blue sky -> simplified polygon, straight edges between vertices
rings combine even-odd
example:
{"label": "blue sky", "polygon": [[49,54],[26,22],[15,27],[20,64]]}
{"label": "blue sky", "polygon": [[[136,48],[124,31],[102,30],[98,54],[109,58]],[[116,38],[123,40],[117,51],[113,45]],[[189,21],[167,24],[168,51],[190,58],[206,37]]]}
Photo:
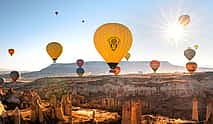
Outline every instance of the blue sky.
{"label": "blue sky", "polygon": [[[133,35],[133,45],[130,51],[132,55],[129,61],[146,61],[154,59],[168,61],[177,65],[184,65],[187,61],[183,54],[184,49],[195,44],[199,44],[200,48],[197,50],[197,54],[193,61],[195,61],[201,66],[213,67],[213,58],[210,57],[212,50],[213,42],[213,37],[212,33],[213,27],[213,16],[211,12],[213,12],[213,1],[209,0],[0,0],[0,68],[6,68],[20,70],[39,70],[47,66],[52,63],[52,61],[47,54],[45,48],[48,43],[52,41],[59,41],[64,47],[63,55],[58,59],[58,63],[66,63],[75,62],[77,58],[82,58],[86,61],[90,61],[103,60],[96,50],[93,43],[93,36],[96,29],[101,25],[105,23],[112,22],[122,23],[129,27]],[[172,23],[177,20],[181,14],[188,14],[191,18],[191,22],[184,30],[186,31],[183,37],[175,43],[167,37],[165,31],[168,27],[167,23]],[[13,48],[17,51],[12,58],[7,52],[7,48]],[[58,16],[54,15],[54,11],[59,11]],[[80,22],[83,18],[86,22],[84,23]]]}

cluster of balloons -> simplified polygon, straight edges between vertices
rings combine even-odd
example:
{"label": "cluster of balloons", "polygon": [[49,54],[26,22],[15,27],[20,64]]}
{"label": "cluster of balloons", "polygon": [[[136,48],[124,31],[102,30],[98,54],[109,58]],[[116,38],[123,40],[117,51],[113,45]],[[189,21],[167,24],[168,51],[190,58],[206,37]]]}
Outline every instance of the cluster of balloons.
{"label": "cluster of balloons", "polygon": [[78,59],[76,62],[76,63],[78,67],[76,70],[76,73],[80,76],[78,77],[82,77],[85,71],[84,70],[82,67],[84,63],[84,60],[82,59]]}
{"label": "cluster of balloons", "polygon": [[111,68],[110,72],[115,73],[113,74],[118,75],[120,72],[121,68],[117,66],[121,60],[121,59],[125,57],[127,60],[129,59],[131,55],[128,52],[132,45],[132,40],[133,40],[131,31],[125,25],[117,23],[108,23],[99,27],[96,31],[94,35],[94,44],[97,50],[102,57],[109,66]]}
{"label": "cluster of balloons", "polygon": [[[61,55],[63,51],[63,47],[60,43],[56,42],[51,42],[47,44],[46,49],[47,52],[50,57],[53,61],[53,63],[56,63],[56,61]],[[84,72],[85,72],[83,68],[82,67],[84,63],[84,60],[82,59],[78,59],[76,62],[76,63],[78,67],[76,70],[76,72],[80,77],[83,76]]]}
{"label": "cluster of balloons", "polygon": [[[132,40],[133,40],[131,31],[125,25],[117,23],[107,23],[105,24],[100,26],[96,31],[94,35],[94,44],[96,49],[111,69],[110,73],[111,72],[117,72],[113,74],[119,74],[120,72],[120,67],[116,68],[119,63],[120,63],[121,59],[128,55],[128,51],[129,51],[132,45]],[[129,59],[130,55],[128,58]]]}
{"label": "cluster of balloons", "polygon": [[195,50],[191,48],[187,48],[184,52],[184,56],[190,61],[187,63],[186,64],[186,69],[190,72],[188,73],[192,73],[191,74],[195,72],[197,68],[197,63],[195,62],[191,62],[191,61],[194,57],[196,55],[196,51]]}
{"label": "cluster of balloons", "polygon": [[[187,69],[190,74],[191,72],[191,74],[195,72],[197,68],[197,63],[195,62],[191,62],[191,61],[194,57],[196,55],[196,51],[194,51],[197,50],[199,47],[197,44],[195,45],[194,46],[195,49],[196,50],[192,49],[193,48],[189,48],[184,51],[184,55],[189,61],[190,62],[186,63],[186,69]],[[178,20],[180,25],[184,26],[183,27],[187,26],[190,22],[191,20],[189,15],[182,15],[178,18],[180,19]]]}
{"label": "cluster of balloons", "polygon": [[[9,76],[12,80],[13,81],[15,82],[19,79],[20,75],[18,71],[11,71],[10,75]],[[11,48],[7,50],[9,51],[8,52],[10,56],[13,56],[14,52],[15,54],[15,49]],[[1,77],[0,78],[0,87],[3,86],[3,85],[5,81],[5,79]]]}

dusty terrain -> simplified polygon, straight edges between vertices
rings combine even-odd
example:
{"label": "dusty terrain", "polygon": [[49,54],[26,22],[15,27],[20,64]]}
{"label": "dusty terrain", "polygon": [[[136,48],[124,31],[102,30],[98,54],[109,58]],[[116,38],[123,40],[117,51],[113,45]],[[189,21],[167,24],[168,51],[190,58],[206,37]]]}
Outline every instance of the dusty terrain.
{"label": "dusty terrain", "polygon": [[139,74],[124,75],[118,76],[104,75],[106,76],[89,76],[80,78],[78,77],[54,77],[37,79],[32,82],[19,83],[9,83],[4,86],[13,87],[18,90],[22,90],[31,89],[38,91],[39,95],[44,99],[48,99],[53,94],[59,97],[63,94],[68,92],[73,94],[73,105],[89,108],[95,108],[104,109],[110,111],[121,112],[121,102],[130,99],[141,99],[143,102],[142,114],[146,114],[159,115],[166,116],[172,118],[177,118],[191,120],[192,116],[192,101],[193,97],[198,97],[198,102],[199,120],[205,120],[206,108],[206,104],[207,96],[213,94],[213,73],[197,73],[193,75],[183,74],[171,74],[167,73],[157,74],[147,74],[143,75]]}

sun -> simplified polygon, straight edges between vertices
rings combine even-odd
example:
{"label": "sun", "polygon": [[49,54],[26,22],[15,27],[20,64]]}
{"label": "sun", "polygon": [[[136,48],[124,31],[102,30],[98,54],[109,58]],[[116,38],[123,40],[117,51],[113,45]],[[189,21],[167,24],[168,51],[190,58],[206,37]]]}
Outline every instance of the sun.
{"label": "sun", "polygon": [[157,33],[158,31],[159,35],[159,37],[163,40],[161,41],[165,41],[174,47],[177,47],[182,44],[186,44],[192,41],[193,37],[192,33],[198,31],[194,29],[196,28],[192,28],[191,23],[190,24],[186,26],[182,25],[181,24],[179,21],[179,17],[184,14],[188,14],[194,16],[193,13],[189,13],[192,12],[186,9],[182,9],[184,8],[180,6],[182,5],[179,5],[175,7],[168,7],[167,9],[161,8],[160,10],[160,14],[158,15],[156,20],[159,20],[158,23],[153,23],[156,25],[153,25]]}
{"label": "sun", "polygon": [[169,42],[173,42],[177,43],[178,42],[182,39],[184,38],[186,32],[184,31],[184,27],[177,23],[170,23],[169,25],[168,23],[165,29],[165,34],[169,41]]}

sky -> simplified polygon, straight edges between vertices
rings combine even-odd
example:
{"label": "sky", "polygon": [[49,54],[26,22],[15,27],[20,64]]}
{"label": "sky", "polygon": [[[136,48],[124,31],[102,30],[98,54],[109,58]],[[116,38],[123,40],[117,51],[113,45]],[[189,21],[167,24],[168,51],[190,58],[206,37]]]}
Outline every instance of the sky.
{"label": "sky", "polygon": [[[57,61],[59,63],[71,63],[80,58],[84,59],[86,61],[102,61],[103,59],[95,49],[93,41],[93,36],[96,29],[103,24],[112,22],[124,24],[131,30],[133,37],[133,44],[130,50],[131,56],[130,61],[149,61],[155,59],[155,60],[168,61],[173,64],[184,66],[187,61],[183,54],[184,50],[189,47],[193,47],[193,45],[198,44],[199,46],[197,53],[193,61],[197,62],[199,66],[208,67],[213,67],[213,58],[210,57],[212,50],[213,42],[213,36],[212,32],[213,28],[213,16],[211,12],[213,12],[213,0],[0,0],[0,68],[5,68],[13,70],[21,70],[34,71],[39,70],[51,64],[52,61],[46,52],[46,45],[50,42],[55,41],[59,42],[63,45],[64,49],[62,54]],[[183,29],[185,33],[181,33],[181,38],[174,40],[169,36],[168,29],[171,28],[174,22],[176,23],[180,15],[184,14],[190,15],[191,22]],[[12,57],[6,52],[9,48],[13,48],[17,51]],[[56,10],[60,13],[57,15],[53,14]],[[80,20],[85,20],[85,23],[84,23]]]}

